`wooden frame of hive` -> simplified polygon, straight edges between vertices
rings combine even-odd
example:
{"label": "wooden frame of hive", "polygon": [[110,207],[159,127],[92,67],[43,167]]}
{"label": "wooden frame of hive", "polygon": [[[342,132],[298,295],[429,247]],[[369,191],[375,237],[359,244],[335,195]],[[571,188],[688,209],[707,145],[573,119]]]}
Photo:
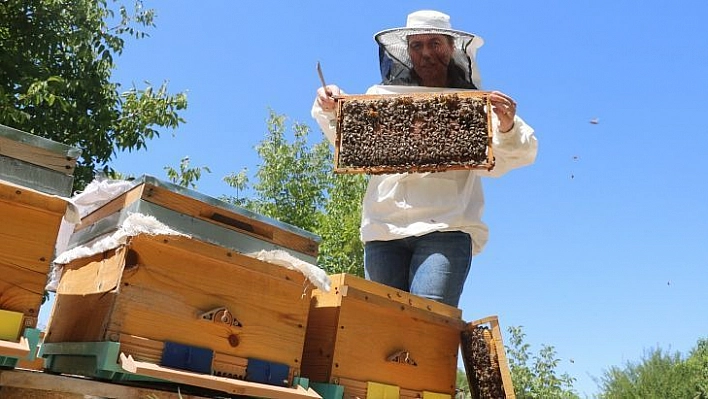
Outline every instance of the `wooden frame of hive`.
{"label": "wooden frame of hive", "polygon": [[478,399],[482,398],[479,393],[479,382],[476,377],[474,369],[476,365],[472,364],[470,343],[466,335],[478,328],[485,328],[488,334],[484,334],[484,340],[489,353],[488,354],[491,361],[491,365],[494,369],[493,372],[498,373],[502,383],[502,388],[507,399],[514,399],[516,398],[514,389],[502,339],[502,335],[497,316],[488,316],[488,317],[467,323],[465,326],[461,336],[461,350],[464,364],[468,380],[468,384],[473,398]]}
{"label": "wooden frame of hive", "polygon": [[311,381],[344,386],[344,398],[353,398],[366,388],[370,382],[398,387],[401,392],[417,392],[414,396],[426,392],[454,396],[460,335],[464,326],[460,309],[352,275],[338,274],[330,276],[332,289],[326,293],[316,289],[313,293],[302,362],[302,375]]}
{"label": "wooden frame of hive", "polygon": [[[335,97],[336,102],[335,173],[360,173],[373,174],[415,172],[437,172],[449,170],[472,169],[490,170],[495,166],[492,145],[492,109],[488,91],[453,91],[446,92],[370,95],[351,95]],[[478,118],[471,126],[476,132],[453,128],[457,126],[469,125],[472,117]],[[369,136],[356,138],[356,125],[367,130]],[[404,122],[393,120],[392,112],[408,116],[409,120]],[[437,122],[434,127],[426,124],[430,118],[436,118]],[[447,160],[441,159],[441,153],[451,154]],[[470,148],[463,147],[460,142],[471,143]],[[365,147],[370,156],[360,154]],[[454,126],[447,132],[443,132],[448,126]],[[346,162],[355,157],[358,162]],[[403,111],[391,111],[392,107]],[[400,146],[400,151],[391,149]],[[433,134],[440,129],[443,133]],[[389,151],[396,151],[392,157]],[[356,108],[366,106],[366,110]]]}

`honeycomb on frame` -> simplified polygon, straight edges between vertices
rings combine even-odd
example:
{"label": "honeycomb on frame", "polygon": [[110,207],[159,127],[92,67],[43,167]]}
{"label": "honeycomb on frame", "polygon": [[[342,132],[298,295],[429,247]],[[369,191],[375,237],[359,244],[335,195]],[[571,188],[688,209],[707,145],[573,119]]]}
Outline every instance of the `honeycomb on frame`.
{"label": "honeycomb on frame", "polygon": [[478,91],[456,91],[452,92],[420,93],[391,95],[352,95],[336,97],[337,110],[334,172],[339,173],[361,173],[372,174],[418,172],[434,172],[463,169],[479,169],[490,170],[495,166],[492,148],[491,109],[488,92]]}
{"label": "honeycomb on frame", "polygon": [[506,357],[498,316],[489,316],[479,320],[467,323],[460,335],[460,348],[467,377],[468,385],[472,399],[497,398],[516,399],[515,392],[508,363]]}

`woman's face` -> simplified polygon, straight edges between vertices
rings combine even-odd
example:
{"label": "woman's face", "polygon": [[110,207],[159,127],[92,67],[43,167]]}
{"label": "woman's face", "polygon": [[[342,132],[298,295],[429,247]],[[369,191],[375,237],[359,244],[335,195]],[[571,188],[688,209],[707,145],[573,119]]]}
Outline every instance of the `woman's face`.
{"label": "woman's face", "polygon": [[421,34],[408,36],[408,50],[415,71],[422,80],[423,86],[444,86],[447,82],[447,73],[449,64],[454,50],[452,38],[449,36],[441,34]]}

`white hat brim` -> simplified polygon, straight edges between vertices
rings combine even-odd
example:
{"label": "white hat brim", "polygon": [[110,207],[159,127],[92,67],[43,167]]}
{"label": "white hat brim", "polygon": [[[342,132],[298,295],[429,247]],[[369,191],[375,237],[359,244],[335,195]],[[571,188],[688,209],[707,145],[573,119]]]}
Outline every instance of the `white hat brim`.
{"label": "white hat brim", "polygon": [[402,27],[383,30],[375,34],[374,38],[376,42],[384,46],[405,44],[407,46],[407,37],[411,35],[424,34],[443,34],[468,42],[468,46],[471,46],[476,49],[480,47],[484,44],[484,40],[480,36],[470,33],[458,30],[432,27]]}

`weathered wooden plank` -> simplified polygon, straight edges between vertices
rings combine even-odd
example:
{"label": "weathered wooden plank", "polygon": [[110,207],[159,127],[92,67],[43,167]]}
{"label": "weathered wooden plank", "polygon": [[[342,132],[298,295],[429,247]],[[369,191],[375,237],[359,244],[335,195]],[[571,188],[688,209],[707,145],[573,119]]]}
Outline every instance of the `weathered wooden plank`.
{"label": "weathered wooden plank", "polygon": [[[367,293],[371,300],[380,298],[419,309],[425,310],[429,313],[460,320],[462,313],[461,309],[413,295],[407,292],[368,280],[345,274],[330,275],[334,295],[317,295],[319,301],[326,301],[328,296],[338,296],[345,297],[349,295],[360,295],[360,293]],[[349,293],[350,288],[357,291]],[[341,294],[337,294],[337,289],[341,290]]]}
{"label": "weathered wooden plank", "polygon": [[117,249],[104,252],[83,260],[80,268],[72,264],[65,266],[62,273],[62,277],[57,287],[57,294],[78,295],[86,295],[102,293],[116,290],[121,281],[123,270],[125,266],[127,247],[122,246]]}
{"label": "weathered wooden plank", "polygon": [[196,396],[179,392],[176,387],[171,391],[129,386],[104,382],[83,378],[60,375],[56,375],[33,371],[23,370],[0,370],[0,396],[4,399],[84,399],[88,397],[97,398],[142,399],[148,398],[155,399],[207,399],[202,396]]}
{"label": "weathered wooden plank", "polygon": [[[161,364],[163,351],[165,346],[163,342],[136,336],[125,334],[115,331],[109,331],[108,336],[120,336],[119,340],[120,344],[121,352],[131,356],[137,361],[157,364]],[[217,376],[233,378],[245,379],[248,361],[247,359],[218,352],[215,352],[213,359],[213,374]]]}
{"label": "weathered wooden plank", "polygon": [[72,147],[4,125],[0,125],[0,154],[61,172],[72,176],[77,159],[81,152],[80,149]]}
{"label": "weathered wooden plank", "polygon": [[43,193],[30,188],[14,184],[0,179],[0,201],[4,201],[10,203],[15,206],[23,206],[43,211],[47,213],[63,216],[67,207],[67,201],[59,197]]}
{"label": "weathered wooden plank", "polygon": [[106,323],[115,303],[116,293],[111,292],[93,295],[69,295],[57,294],[47,328],[44,342],[50,343],[73,342],[91,342],[102,341],[106,330]]}
{"label": "weathered wooden plank", "polygon": [[121,354],[120,364],[126,371],[146,376],[168,380],[174,382],[183,383],[238,395],[242,395],[276,399],[315,398],[322,398],[313,389],[305,389],[299,386],[289,388],[237,380],[228,378],[206,375],[165,368],[151,363],[138,362],[128,356]]}

